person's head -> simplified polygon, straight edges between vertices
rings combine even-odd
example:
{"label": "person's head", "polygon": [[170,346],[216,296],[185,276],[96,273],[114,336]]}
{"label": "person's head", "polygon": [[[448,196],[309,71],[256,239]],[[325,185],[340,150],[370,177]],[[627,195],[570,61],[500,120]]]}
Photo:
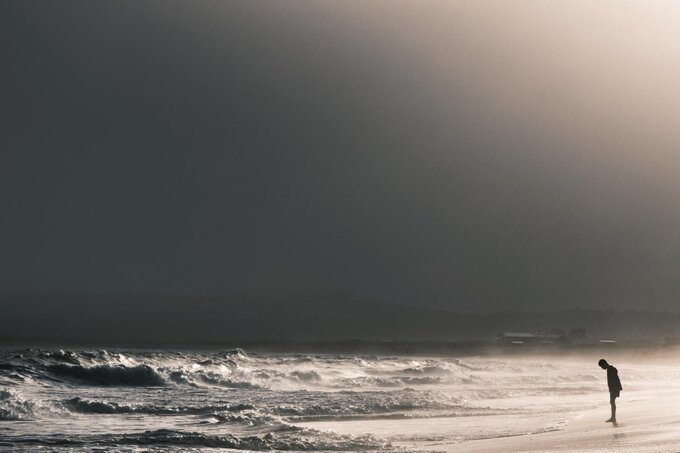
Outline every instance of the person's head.
{"label": "person's head", "polygon": [[607,369],[609,365],[607,361],[604,359],[600,359],[598,363],[599,366],[604,369]]}

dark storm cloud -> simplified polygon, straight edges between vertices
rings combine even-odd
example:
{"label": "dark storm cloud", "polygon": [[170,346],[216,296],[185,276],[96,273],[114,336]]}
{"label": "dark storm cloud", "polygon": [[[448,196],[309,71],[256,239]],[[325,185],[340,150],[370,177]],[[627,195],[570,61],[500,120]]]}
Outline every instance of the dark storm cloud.
{"label": "dark storm cloud", "polygon": [[556,3],[557,13],[528,2],[520,15],[469,4],[265,2],[3,2],[0,22],[3,61],[2,156],[2,281],[4,286],[48,290],[210,293],[242,291],[258,294],[339,290],[405,302],[439,304],[457,309],[546,308],[561,306],[649,306],[671,309],[678,293],[679,217],[675,208],[678,134],[669,126],[678,112],[669,82],[678,71],[662,30],[655,55],[641,58],[629,44],[646,42],[636,35],[618,43],[629,16],[610,17],[603,31],[597,28],[599,10]]}

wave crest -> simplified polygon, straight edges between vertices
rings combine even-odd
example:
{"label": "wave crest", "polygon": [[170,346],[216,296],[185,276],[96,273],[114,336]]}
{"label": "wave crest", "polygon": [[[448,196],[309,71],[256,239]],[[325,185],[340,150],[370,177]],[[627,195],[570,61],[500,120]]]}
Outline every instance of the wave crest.
{"label": "wave crest", "polygon": [[158,372],[148,365],[139,365],[131,367],[127,367],[122,365],[101,365],[89,367],[60,364],[46,366],[46,370],[59,378],[63,378],[85,382],[92,385],[113,386],[162,386],[167,383]]}
{"label": "wave crest", "polygon": [[73,436],[67,439],[62,437],[30,436],[23,436],[9,439],[12,443],[35,445],[45,444],[50,445],[95,445],[100,447],[123,446],[159,446],[191,448],[222,448],[239,450],[262,451],[385,451],[390,445],[377,441],[369,436],[354,436],[325,433],[309,429],[292,428],[276,433],[271,432],[262,436],[251,436],[237,437],[229,434],[223,435],[214,435],[166,429],[162,429],[137,433],[114,435],[82,436]]}
{"label": "wave crest", "polygon": [[232,412],[232,413],[253,410],[255,406],[248,404],[240,404],[216,406],[180,407],[148,405],[134,405],[122,404],[115,402],[90,400],[79,397],[75,397],[64,401],[61,404],[71,411],[82,413],[105,414],[140,414],[163,415],[186,414],[191,415]]}
{"label": "wave crest", "polygon": [[34,420],[42,413],[59,413],[58,408],[52,406],[50,403],[39,400],[26,399],[20,392],[9,389],[0,390],[0,421],[15,421]]}

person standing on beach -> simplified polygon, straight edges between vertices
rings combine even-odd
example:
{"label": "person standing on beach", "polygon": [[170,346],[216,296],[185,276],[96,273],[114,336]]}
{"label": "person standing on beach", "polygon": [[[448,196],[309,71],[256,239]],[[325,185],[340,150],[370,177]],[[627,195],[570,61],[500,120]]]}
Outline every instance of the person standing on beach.
{"label": "person standing on beach", "polygon": [[623,389],[618,375],[618,370],[613,366],[608,364],[608,363],[605,359],[601,359],[598,363],[599,366],[607,371],[607,380],[610,394],[611,416],[612,417],[605,422],[616,422],[616,406],[615,399],[620,396],[620,391]]}

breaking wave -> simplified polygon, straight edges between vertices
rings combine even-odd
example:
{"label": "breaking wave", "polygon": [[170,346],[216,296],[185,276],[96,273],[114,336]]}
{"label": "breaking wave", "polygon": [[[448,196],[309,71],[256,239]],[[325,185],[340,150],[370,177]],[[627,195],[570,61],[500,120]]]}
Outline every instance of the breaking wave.
{"label": "breaking wave", "polygon": [[271,432],[262,436],[250,436],[216,435],[167,429],[162,429],[137,433],[114,435],[82,436],[71,436],[67,438],[60,436],[19,436],[3,440],[18,445],[84,446],[112,447],[119,446],[156,446],[193,448],[225,448],[239,450],[272,451],[362,451],[366,450],[381,451],[389,448],[389,444],[378,441],[370,436],[353,436],[324,433],[308,429],[292,428],[284,432]]}
{"label": "breaking wave", "polygon": [[59,410],[48,402],[40,400],[28,398],[23,395],[18,391],[7,389],[5,390],[0,390],[0,421],[18,421],[33,420],[42,414],[58,414]]}
{"label": "breaking wave", "polygon": [[[536,430],[553,429],[571,407],[581,407],[592,399],[578,396],[603,391],[603,377],[579,365],[550,365],[534,359],[476,358],[465,359],[337,355],[333,354],[263,354],[235,349],[218,351],[160,350],[74,350],[0,349],[0,422],[6,422],[0,431],[0,451],[132,451],[143,450],[202,451],[208,447],[252,451],[380,451],[404,451],[387,445],[386,440],[402,443],[400,436],[431,438],[426,432],[385,434],[387,440],[339,435],[305,428],[350,420],[366,421],[391,420],[374,426],[401,426],[403,419],[479,416],[492,420],[483,433],[463,433],[447,440],[526,433],[526,426],[494,427],[495,415],[511,421],[513,413],[535,418]],[[557,407],[542,408],[547,396],[572,395]],[[536,413],[512,406],[514,401],[531,401],[540,410]],[[465,430],[466,423],[451,423],[452,430]]]}
{"label": "breaking wave", "polygon": [[249,404],[240,404],[217,406],[181,407],[149,405],[134,405],[122,404],[115,402],[90,400],[79,397],[75,397],[62,402],[62,405],[72,411],[81,413],[104,414],[140,414],[163,415],[172,415],[185,414],[189,415],[208,414],[215,412],[240,412],[254,409],[254,406]]}
{"label": "breaking wave", "polygon": [[35,413],[34,405],[30,401],[26,401],[20,398],[16,393],[9,390],[0,390],[0,420],[8,421],[30,419]]}
{"label": "breaking wave", "polygon": [[204,385],[235,389],[260,389],[266,386],[245,380],[239,380],[228,377],[223,374],[207,371],[201,371],[177,370],[169,373],[168,377],[171,382],[178,384],[185,384],[193,386],[199,386]]}
{"label": "breaking wave", "polygon": [[272,413],[285,417],[290,421],[335,420],[372,417],[379,418],[388,418],[406,414],[411,415],[415,412],[442,411],[458,411],[458,413],[467,413],[471,411],[481,409],[469,406],[464,399],[437,392],[433,393],[408,391],[392,392],[359,392],[345,391],[327,397],[323,404],[310,403],[281,405],[268,408]]}
{"label": "breaking wave", "polygon": [[54,375],[61,378],[65,378],[84,382],[92,385],[111,386],[160,386],[165,385],[165,381],[158,372],[148,365],[139,365],[131,367],[120,365],[111,366],[109,365],[101,365],[90,367],[75,365],[56,364],[56,365],[47,365],[46,370]]}
{"label": "breaking wave", "polygon": [[366,387],[401,387],[415,385],[433,385],[443,383],[442,379],[438,377],[428,376],[417,377],[411,376],[377,377],[372,376],[361,376],[361,377],[342,379],[333,386],[340,388],[345,387],[357,387],[361,388]]}
{"label": "breaking wave", "polygon": [[452,370],[440,365],[425,365],[427,366],[414,367],[410,367],[401,371],[407,374],[422,375],[448,375],[452,373]]}

